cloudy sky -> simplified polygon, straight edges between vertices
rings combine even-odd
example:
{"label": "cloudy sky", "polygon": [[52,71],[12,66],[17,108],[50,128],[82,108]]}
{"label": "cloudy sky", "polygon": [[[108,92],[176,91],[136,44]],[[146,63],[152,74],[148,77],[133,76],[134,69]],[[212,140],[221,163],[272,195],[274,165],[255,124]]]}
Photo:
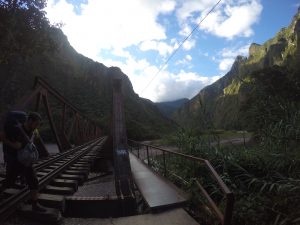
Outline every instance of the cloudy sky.
{"label": "cloudy sky", "polygon": [[[107,66],[118,66],[130,79],[137,94],[156,102],[173,100],[185,97],[190,99],[195,95],[205,86],[215,81],[228,71],[237,55],[248,56],[248,48],[251,43],[262,43],[272,37],[283,27],[288,26],[300,5],[300,0],[222,0],[212,13],[208,15],[193,33],[176,52],[170,60],[171,55],[219,0],[82,0],[48,0],[48,5],[46,9],[47,15],[51,23],[64,23],[62,28],[72,46],[80,53]],[[163,67],[168,59],[168,63]]]}

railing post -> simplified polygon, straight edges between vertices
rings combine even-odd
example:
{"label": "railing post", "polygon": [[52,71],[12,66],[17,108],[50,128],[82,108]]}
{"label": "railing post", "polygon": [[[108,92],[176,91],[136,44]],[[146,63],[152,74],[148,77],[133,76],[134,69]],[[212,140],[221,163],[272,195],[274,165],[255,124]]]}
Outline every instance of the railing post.
{"label": "railing post", "polygon": [[231,223],[232,216],[233,212],[234,198],[234,197],[233,193],[229,193],[229,195],[228,193],[226,197],[227,199],[226,207],[225,209],[223,225],[230,225]]}
{"label": "railing post", "polygon": [[163,150],[163,157],[164,171],[164,176],[168,175],[167,174],[166,167],[166,160],[165,153]]}
{"label": "railing post", "polygon": [[148,165],[151,166],[149,155],[149,151],[148,146],[146,146],[147,160]]}

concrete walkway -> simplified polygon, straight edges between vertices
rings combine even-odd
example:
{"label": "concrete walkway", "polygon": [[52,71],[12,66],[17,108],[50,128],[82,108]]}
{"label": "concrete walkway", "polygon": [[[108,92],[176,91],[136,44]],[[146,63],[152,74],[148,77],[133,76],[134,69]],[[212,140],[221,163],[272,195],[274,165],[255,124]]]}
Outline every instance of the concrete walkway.
{"label": "concrete walkway", "polygon": [[153,210],[157,210],[163,208],[165,209],[176,206],[183,206],[187,200],[187,195],[181,190],[169,181],[165,179],[165,178],[154,172],[131,153],[129,153],[130,163],[131,165],[132,175],[136,184],[144,199],[152,211]]}
{"label": "concrete walkway", "polygon": [[200,225],[190,216],[189,216],[187,212],[180,208],[159,213],[155,214],[147,214],[135,216],[115,218],[105,219],[95,219],[89,218],[85,219],[79,218],[65,218],[63,224],[64,225],[72,225],[76,224],[85,225]]}

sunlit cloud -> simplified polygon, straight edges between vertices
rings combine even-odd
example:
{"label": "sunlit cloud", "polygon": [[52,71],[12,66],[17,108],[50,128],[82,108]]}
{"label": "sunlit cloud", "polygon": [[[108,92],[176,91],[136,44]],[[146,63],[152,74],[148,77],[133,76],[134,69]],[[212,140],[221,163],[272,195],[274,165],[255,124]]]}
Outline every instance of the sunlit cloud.
{"label": "sunlit cloud", "polygon": [[[210,34],[229,39],[240,36],[248,37],[254,34],[252,27],[254,24],[258,22],[263,8],[259,0],[246,0],[242,1],[234,0],[228,0],[219,5],[200,25],[200,29]],[[177,11],[177,15],[178,19],[182,25],[182,34],[185,34],[184,30],[189,30],[191,25],[198,24],[212,7],[215,3],[212,1],[199,1],[189,0],[184,2],[181,8]],[[194,15],[201,15],[196,17],[198,18],[196,20]],[[192,24],[188,21],[195,21]]]}
{"label": "sunlit cloud", "polygon": [[192,60],[192,56],[190,55],[186,55],[183,59],[179,60],[176,61],[175,64],[178,65],[188,66],[188,68],[192,68],[192,66],[193,66],[191,62]]}
{"label": "sunlit cloud", "polygon": [[158,51],[161,56],[166,56],[171,54],[175,48],[171,45],[168,45],[167,43],[159,41],[151,40],[150,41],[146,41],[142,42],[140,46],[140,50],[144,51],[153,50]]}
{"label": "sunlit cloud", "polygon": [[76,14],[72,5],[64,0],[55,1],[50,0],[46,9],[47,15],[51,22],[62,22],[65,24],[62,29],[67,36],[72,46],[81,53],[91,58],[95,58],[101,49],[122,49],[134,45],[138,45],[141,41],[158,40],[162,40],[166,39],[165,28],[156,21],[157,16],[161,13],[166,13],[171,11],[175,6],[173,1],[147,1],[131,0],[130,4],[126,1],[113,0],[107,1],[90,0],[85,4],[81,4],[81,14]]}
{"label": "sunlit cloud", "polygon": [[240,55],[241,56],[248,56],[250,44],[247,44],[247,45],[235,47],[229,48],[225,48],[219,53],[220,57],[219,62],[219,68],[221,72],[227,72],[231,67],[236,57]]}
{"label": "sunlit cloud", "polygon": [[[221,76],[215,76],[211,77],[203,76],[199,74],[182,70],[177,74],[169,72],[165,70],[163,71],[152,81],[146,90],[145,87],[152,79],[154,74],[156,74],[159,68],[150,64],[147,60],[136,60],[132,57],[127,59],[127,61],[123,63],[118,61],[108,60],[102,60],[107,65],[112,65],[120,67],[124,73],[128,75],[129,79],[132,81],[135,93],[139,93],[140,97],[150,98],[149,99],[155,102],[174,100],[181,98],[191,98],[197,94],[201,89],[210,84],[216,81]],[[188,56],[185,58],[189,58]]]}

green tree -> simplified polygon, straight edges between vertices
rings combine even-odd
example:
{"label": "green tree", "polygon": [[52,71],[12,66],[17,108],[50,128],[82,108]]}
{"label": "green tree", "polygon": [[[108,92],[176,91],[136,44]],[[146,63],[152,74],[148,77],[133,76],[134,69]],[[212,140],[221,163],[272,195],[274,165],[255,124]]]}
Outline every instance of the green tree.
{"label": "green tree", "polygon": [[54,47],[54,42],[49,37],[48,32],[51,27],[47,19],[43,10],[46,5],[46,0],[0,0],[0,64],[7,63],[11,60],[15,60],[16,57],[20,56],[25,58],[36,53],[51,49]]}

